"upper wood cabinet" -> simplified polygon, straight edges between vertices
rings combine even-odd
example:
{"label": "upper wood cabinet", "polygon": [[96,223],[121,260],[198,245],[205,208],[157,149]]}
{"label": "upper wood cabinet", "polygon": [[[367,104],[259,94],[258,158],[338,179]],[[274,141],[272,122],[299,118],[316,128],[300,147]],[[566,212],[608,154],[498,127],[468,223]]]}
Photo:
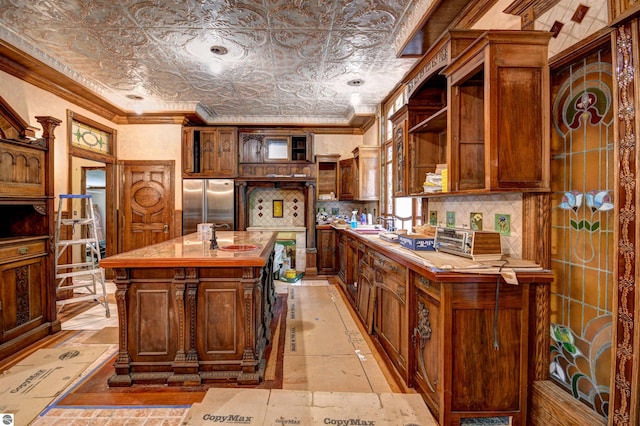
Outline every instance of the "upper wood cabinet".
{"label": "upper wood cabinet", "polygon": [[415,68],[414,76],[408,81],[406,91],[408,102],[394,113],[390,118],[393,128],[393,193],[395,197],[401,197],[423,193],[423,185],[427,172],[435,172],[437,164],[446,163],[448,107],[448,85],[447,78],[439,72],[477,39],[484,32],[475,30],[451,30],[438,41]]}
{"label": "upper wood cabinet", "polygon": [[547,45],[551,34],[546,32],[501,30],[486,32],[456,58],[442,73],[447,76],[449,88],[448,99],[449,116],[447,157],[450,191],[550,191],[550,149],[549,76],[547,62]]}
{"label": "upper wood cabinet", "polygon": [[340,185],[339,200],[375,201],[379,199],[380,187],[380,148],[377,146],[368,146],[362,145],[357,147],[353,151],[354,157],[351,159],[347,159],[339,161]]}
{"label": "upper wood cabinet", "polygon": [[271,162],[280,163],[296,162],[313,163],[313,135],[310,133],[298,132],[294,130],[290,131],[263,129],[256,130],[244,130],[240,131],[239,138],[240,163],[244,164],[249,163],[267,163]]}
{"label": "upper wood cabinet", "polygon": [[355,199],[363,201],[375,201],[379,199],[380,187],[380,148],[377,146],[363,146],[355,147],[353,151],[356,169],[356,181],[355,186],[356,190]]}
{"label": "upper wood cabinet", "polygon": [[408,157],[406,153],[407,149],[408,129],[408,107],[405,105],[396,112],[391,118],[393,127],[392,136],[392,141],[393,159],[392,166],[393,178],[391,183],[392,187],[392,192],[394,197],[402,197],[407,195],[407,159]]}
{"label": "upper wood cabinet", "polygon": [[183,163],[183,177],[236,177],[238,156],[237,128],[226,128],[203,127],[201,128],[184,128],[183,133],[183,149],[182,153]]}
{"label": "upper wood cabinet", "polygon": [[[316,155],[316,160],[317,194],[318,199],[334,199],[338,197],[339,191],[339,183],[338,179],[339,173],[339,162],[340,154],[325,154],[323,155]],[[334,197],[330,197],[332,193]]]}
{"label": "upper wood cabinet", "polygon": [[438,164],[446,162],[447,113],[446,100],[446,80],[442,78],[436,78],[443,87],[432,87],[428,90],[423,89],[419,103],[414,99],[411,104],[402,106],[391,118],[393,129],[393,148],[394,152],[393,171],[393,192],[395,197],[402,197],[423,192],[423,185],[427,172],[433,172]]}
{"label": "upper wood cabinet", "polygon": [[341,201],[346,200],[354,200],[356,191],[356,166],[354,158],[339,160],[339,198]]}
{"label": "upper wood cabinet", "polygon": [[239,149],[240,157],[239,159],[240,163],[257,163],[262,161],[264,145],[264,135],[248,133],[240,133],[239,138]]}
{"label": "upper wood cabinet", "polygon": [[390,117],[393,127],[393,193],[395,197],[425,195],[422,186],[428,172],[435,172],[437,164],[445,164],[448,171],[448,190],[455,193],[470,193],[500,191],[548,191],[550,186],[550,155],[549,88],[547,57],[547,48],[550,32],[494,30],[481,32],[476,30],[455,30],[448,33],[427,55],[407,85],[408,102]]}

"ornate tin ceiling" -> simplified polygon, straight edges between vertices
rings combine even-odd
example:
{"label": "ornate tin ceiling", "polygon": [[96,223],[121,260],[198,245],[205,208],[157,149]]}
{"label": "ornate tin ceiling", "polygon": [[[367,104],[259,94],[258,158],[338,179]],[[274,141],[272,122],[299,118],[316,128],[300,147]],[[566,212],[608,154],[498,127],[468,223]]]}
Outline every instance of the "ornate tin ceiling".
{"label": "ornate tin ceiling", "polygon": [[[408,0],[145,0],[0,0],[0,38],[76,81],[124,110],[149,112],[196,111],[206,123],[313,124],[345,125],[354,115],[374,113],[376,107],[410,69],[416,60],[396,56],[433,0],[412,1]],[[354,91],[360,92],[361,102],[356,108],[349,104]],[[355,87],[347,84],[354,79],[364,83]]]}

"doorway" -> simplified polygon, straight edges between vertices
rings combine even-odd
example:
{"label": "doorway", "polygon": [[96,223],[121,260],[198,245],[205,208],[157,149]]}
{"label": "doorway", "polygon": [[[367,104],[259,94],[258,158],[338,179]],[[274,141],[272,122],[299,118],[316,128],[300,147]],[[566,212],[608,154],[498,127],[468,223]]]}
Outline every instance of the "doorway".
{"label": "doorway", "polygon": [[[118,192],[115,161],[116,131],[99,123],[67,110],[69,142],[69,156],[68,193],[75,194],[91,194],[94,202],[98,207],[103,242],[101,252],[106,256],[117,254],[117,200]],[[71,211],[66,213],[71,215],[75,213]]]}

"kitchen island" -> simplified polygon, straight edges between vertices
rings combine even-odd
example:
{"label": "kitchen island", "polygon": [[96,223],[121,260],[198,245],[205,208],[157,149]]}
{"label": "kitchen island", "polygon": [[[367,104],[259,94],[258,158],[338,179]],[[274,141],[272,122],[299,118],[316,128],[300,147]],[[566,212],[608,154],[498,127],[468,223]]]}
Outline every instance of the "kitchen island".
{"label": "kitchen island", "polygon": [[273,253],[277,232],[259,232],[217,231],[218,248],[212,249],[208,238],[195,233],[103,259],[99,266],[114,270],[115,294],[118,312],[119,350],[114,366],[116,372],[109,380],[109,386],[129,386],[136,384],[196,385],[218,381],[233,381],[239,384],[258,384],[263,378],[265,349],[270,339],[270,327],[275,301],[273,282]]}

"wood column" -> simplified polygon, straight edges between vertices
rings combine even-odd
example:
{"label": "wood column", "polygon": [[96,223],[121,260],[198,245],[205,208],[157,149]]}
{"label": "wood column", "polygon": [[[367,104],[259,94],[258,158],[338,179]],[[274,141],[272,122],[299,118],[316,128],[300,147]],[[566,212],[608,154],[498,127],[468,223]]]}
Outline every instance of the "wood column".
{"label": "wood column", "polygon": [[638,195],[639,187],[637,142],[640,117],[636,112],[640,106],[638,95],[638,70],[640,66],[640,23],[637,16],[619,25],[612,36],[616,91],[614,98],[617,112],[614,124],[615,158],[615,230],[617,245],[614,260],[614,282],[616,286],[614,290],[613,348],[609,418],[609,425],[637,425],[640,421],[640,356],[640,340],[638,315],[640,308],[640,295],[636,283],[638,276]]}
{"label": "wood column", "polygon": [[316,182],[307,182],[305,185],[305,202],[306,210],[305,214],[306,234],[306,258],[305,275],[317,275],[318,271],[317,264],[316,229]]}

